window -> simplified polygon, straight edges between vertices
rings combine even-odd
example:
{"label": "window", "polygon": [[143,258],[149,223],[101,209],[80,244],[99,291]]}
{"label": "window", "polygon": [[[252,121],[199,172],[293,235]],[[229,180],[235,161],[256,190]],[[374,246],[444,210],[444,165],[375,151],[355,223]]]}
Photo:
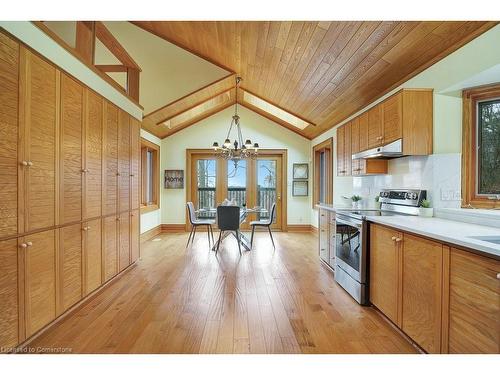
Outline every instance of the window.
{"label": "window", "polygon": [[313,206],[318,203],[332,203],[333,194],[332,187],[333,183],[332,178],[333,174],[332,173],[333,139],[331,138],[313,147],[314,176],[313,183]]}
{"label": "window", "polygon": [[463,113],[462,162],[463,169],[462,188],[462,202],[464,207],[490,208],[500,208],[500,84],[490,86],[465,90],[463,94]]}
{"label": "window", "polygon": [[155,210],[159,208],[158,200],[159,182],[159,177],[160,173],[159,168],[159,146],[142,138],[141,139],[141,153],[142,179],[141,188],[142,186],[141,203],[141,212],[147,212]]}

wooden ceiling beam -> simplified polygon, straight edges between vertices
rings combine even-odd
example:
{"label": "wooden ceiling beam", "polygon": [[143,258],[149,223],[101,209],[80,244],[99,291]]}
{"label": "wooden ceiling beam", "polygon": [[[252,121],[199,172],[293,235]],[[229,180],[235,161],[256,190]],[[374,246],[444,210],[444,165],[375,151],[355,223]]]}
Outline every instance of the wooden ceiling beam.
{"label": "wooden ceiling beam", "polygon": [[128,69],[126,66],[122,65],[95,65],[96,67],[97,68],[103,72],[119,72],[126,73]]}

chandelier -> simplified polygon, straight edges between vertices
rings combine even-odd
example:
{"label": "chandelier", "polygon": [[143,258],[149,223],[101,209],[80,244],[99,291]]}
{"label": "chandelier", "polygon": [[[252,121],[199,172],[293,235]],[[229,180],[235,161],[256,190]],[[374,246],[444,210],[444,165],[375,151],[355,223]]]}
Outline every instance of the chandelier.
{"label": "chandelier", "polygon": [[[217,156],[229,160],[235,160],[247,158],[254,158],[257,154],[259,147],[258,143],[252,143],[250,139],[247,139],[244,144],[240,124],[240,117],[238,114],[238,104],[237,100],[238,96],[238,88],[241,81],[241,77],[236,77],[236,92],[235,113],[232,117],[232,119],[225,141],[221,147],[218,142],[214,142],[212,146]],[[234,126],[237,133],[237,137],[231,144],[230,136]]]}

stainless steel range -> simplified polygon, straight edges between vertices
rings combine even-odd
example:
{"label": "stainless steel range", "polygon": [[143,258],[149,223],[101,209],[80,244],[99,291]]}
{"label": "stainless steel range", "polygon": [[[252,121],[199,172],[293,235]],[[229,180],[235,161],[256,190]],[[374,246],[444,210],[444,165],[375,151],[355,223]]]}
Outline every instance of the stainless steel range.
{"label": "stainless steel range", "polygon": [[381,210],[354,210],[344,209],[336,210],[335,219],[335,280],[359,303],[365,305],[369,302],[367,270],[368,233],[367,218],[374,216],[417,215],[419,206],[422,200],[426,198],[426,190],[408,189],[395,190],[385,189],[380,192]]}

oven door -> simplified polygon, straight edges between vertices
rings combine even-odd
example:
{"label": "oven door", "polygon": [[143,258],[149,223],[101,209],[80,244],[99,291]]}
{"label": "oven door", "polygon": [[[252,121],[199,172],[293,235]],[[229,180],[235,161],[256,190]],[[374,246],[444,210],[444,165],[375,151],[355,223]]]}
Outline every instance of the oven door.
{"label": "oven door", "polygon": [[335,243],[336,263],[341,268],[352,277],[352,278],[361,283],[365,283],[365,276],[364,267],[365,260],[364,231],[363,229],[365,225],[363,221],[354,219],[349,217],[337,214],[336,219],[336,230]]}

